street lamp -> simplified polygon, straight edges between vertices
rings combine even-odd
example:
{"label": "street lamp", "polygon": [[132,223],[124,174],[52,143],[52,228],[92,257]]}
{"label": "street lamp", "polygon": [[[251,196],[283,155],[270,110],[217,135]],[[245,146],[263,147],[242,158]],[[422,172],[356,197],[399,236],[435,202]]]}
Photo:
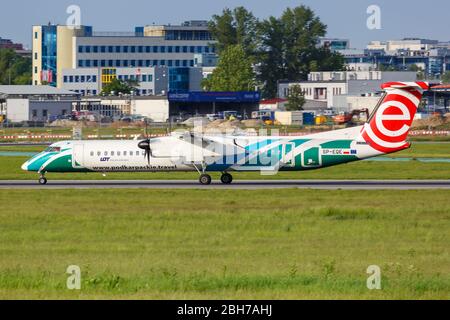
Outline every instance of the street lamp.
{"label": "street lamp", "polygon": [[11,66],[14,62],[15,58],[14,56],[12,59],[8,61],[8,82],[10,86],[11,84]]}

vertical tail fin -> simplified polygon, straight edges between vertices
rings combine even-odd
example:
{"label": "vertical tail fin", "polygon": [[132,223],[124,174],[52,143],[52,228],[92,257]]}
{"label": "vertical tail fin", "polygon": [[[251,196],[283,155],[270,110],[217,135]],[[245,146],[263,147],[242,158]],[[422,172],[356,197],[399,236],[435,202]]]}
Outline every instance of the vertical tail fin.
{"label": "vertical tail fin", "polygon": [[383,153],[391,153],[410,147],[406,141],[410,128],[424,92],[429,89],[428,83],[422,82],[392,82],[381,85],[386,92],[380,102],[363,128],[361,135],[364,140],[374,149]]}

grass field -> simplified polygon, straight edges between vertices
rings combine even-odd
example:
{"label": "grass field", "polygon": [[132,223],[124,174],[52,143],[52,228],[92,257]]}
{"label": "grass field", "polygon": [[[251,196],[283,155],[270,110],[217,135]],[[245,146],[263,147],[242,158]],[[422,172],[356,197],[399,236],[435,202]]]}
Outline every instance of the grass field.
{"label": "grass field", "polygon": [[[425,163],[417,161],[401,162],[370,162],[362,161],[313,171],[293,172],[284,172],[271,176],[262,176],[258,173],[234,173],[235,179],[450,179],[450,163]],[[106,179],[110,180],[131,179],[192,179],[198,179],[198,173],[110,173],[104,178],[100,173],[64,174],[47,174],[47,178],[51,180],[69,180],[74,179],[87,180]],[[393,157],[422,158],[450,158],[450,143],[415,143],[410,149],[388,156]],[[21,179],[25,180],[37,178],[37,174],[23,171],[19,168],[28,159],[24,157],[0,157],[0,180]],[[46,147],[38,146],[0,146],[0,151],[25,152],[40,152]],[[214,179],[219,179],[219,174],[212,174]]]}
{"label": "grass field", "polygon": [[[82,134],[85,140],[90,135],[97,135],[104,138],[110,139],[117,135],[128,135],[145,134],[146,130],[143,126],[132,125],[119,127],[117,124],[112,126],[108,125],[83,127]],[[9,138],[4,139],[3,136],[16,135],[67,135],[72,136],[73,131],[72,127],[59,127],[25,128],[20,127],[14,128],[4,128],[0,127],[0,142],[23,141],[25,140],[16,138],[13,140]],[[262,127],[251,128],[257,131],[261,130],[265,130],[268,135],[272,134],[276,135],[286,133],[293,133],[304,132],[313,133],[318,131],[328,131],[342,129],[344,126],[308,126],[304,127],[296,126],[264,126]],[[147,129],[147,133],[150,135],[165,134],[170,131],[179,130],[186,130],[190,129],[182,125],[169,127],[165,125],[157,124],[152,124]],[[411,136],[408,138],[412,141],[450,141],[450,135],[430,136],[432,135],[425,135],[421,136]],[[435,128],[435,130],[449,130],[449,124]],[[49,139],[40,139],[34,138],[33,141],[46,141]],[[428,130],[428,128],[423,128],[423,130]]]}
{"label": "grass field", "polygon": [[[448,191],[324,191],[300,190],[242,191],[170,190],[59,190],[49,191],[29,190],[25,191],[0,191],[1,210],[0,239],[0,298],[115,298],[240,299],[254,298],[265,299],[353,298],[358,299],[450,299],[450,203]],[[82,290],[74,292],[66,289],[66,267],[77,264],[82,270]],[[368,265],[379,265],[382,272],[382,290],[367,290],[366,285]]]}

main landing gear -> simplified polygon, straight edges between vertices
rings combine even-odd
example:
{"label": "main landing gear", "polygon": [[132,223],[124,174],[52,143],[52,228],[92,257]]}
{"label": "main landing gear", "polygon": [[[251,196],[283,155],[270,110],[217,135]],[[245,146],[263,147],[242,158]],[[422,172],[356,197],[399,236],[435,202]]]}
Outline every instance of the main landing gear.
{"label": "main landing gear", "polygon": [[233,180],[233,178],[231,174],[227,173],[223,173],[221,177],[221,182],[224,184],[231,184]]}
{"label": "main landing gear", "polygon": [[[203,185],[210,185],[212,181],[211,175],[204,173],[200,175],[199,182]],[[232,175],[228,173],[223,173],[220,179],[223,184],[227,184],[227,185],[232,183],[233,179]]]}
{"label": "main landing gear", "polygon": [[[206,165],[207,164],[203,163],[201,169],[196,165],[194,163],[193,165],[200,175],[199,180],[200,184],[205,185],[210,185],[212,181],[212,179],[210,175],[206,173]],[[221,177],[220,181],[224,184],[231,184],[233,180],[233,179],[232,175],[226,172],[224,172]]]}

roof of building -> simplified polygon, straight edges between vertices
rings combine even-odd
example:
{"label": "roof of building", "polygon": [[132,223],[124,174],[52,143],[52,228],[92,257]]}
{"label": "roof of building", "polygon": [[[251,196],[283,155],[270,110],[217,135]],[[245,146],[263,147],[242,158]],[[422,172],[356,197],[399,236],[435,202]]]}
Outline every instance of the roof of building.
{"label": "roof of building", "polygon": [[46,85],[37,86],[31,85],[0,85],[0,94],[7,95],[77,95],[77,93],[72,91],[61,89]]}
{"label": "roof of building", "polygon": [[450,89],[450,84],[441,84],[443,85],[432,86],[431,89]]}
{"label": "roof of building", "polygon": [[263,100],[259,103],[262,104],[268,104],[266,105],[272,104],[283,103],[289,100],[285,99],[279,98],[274,98],[276,99],[271,99]]}

